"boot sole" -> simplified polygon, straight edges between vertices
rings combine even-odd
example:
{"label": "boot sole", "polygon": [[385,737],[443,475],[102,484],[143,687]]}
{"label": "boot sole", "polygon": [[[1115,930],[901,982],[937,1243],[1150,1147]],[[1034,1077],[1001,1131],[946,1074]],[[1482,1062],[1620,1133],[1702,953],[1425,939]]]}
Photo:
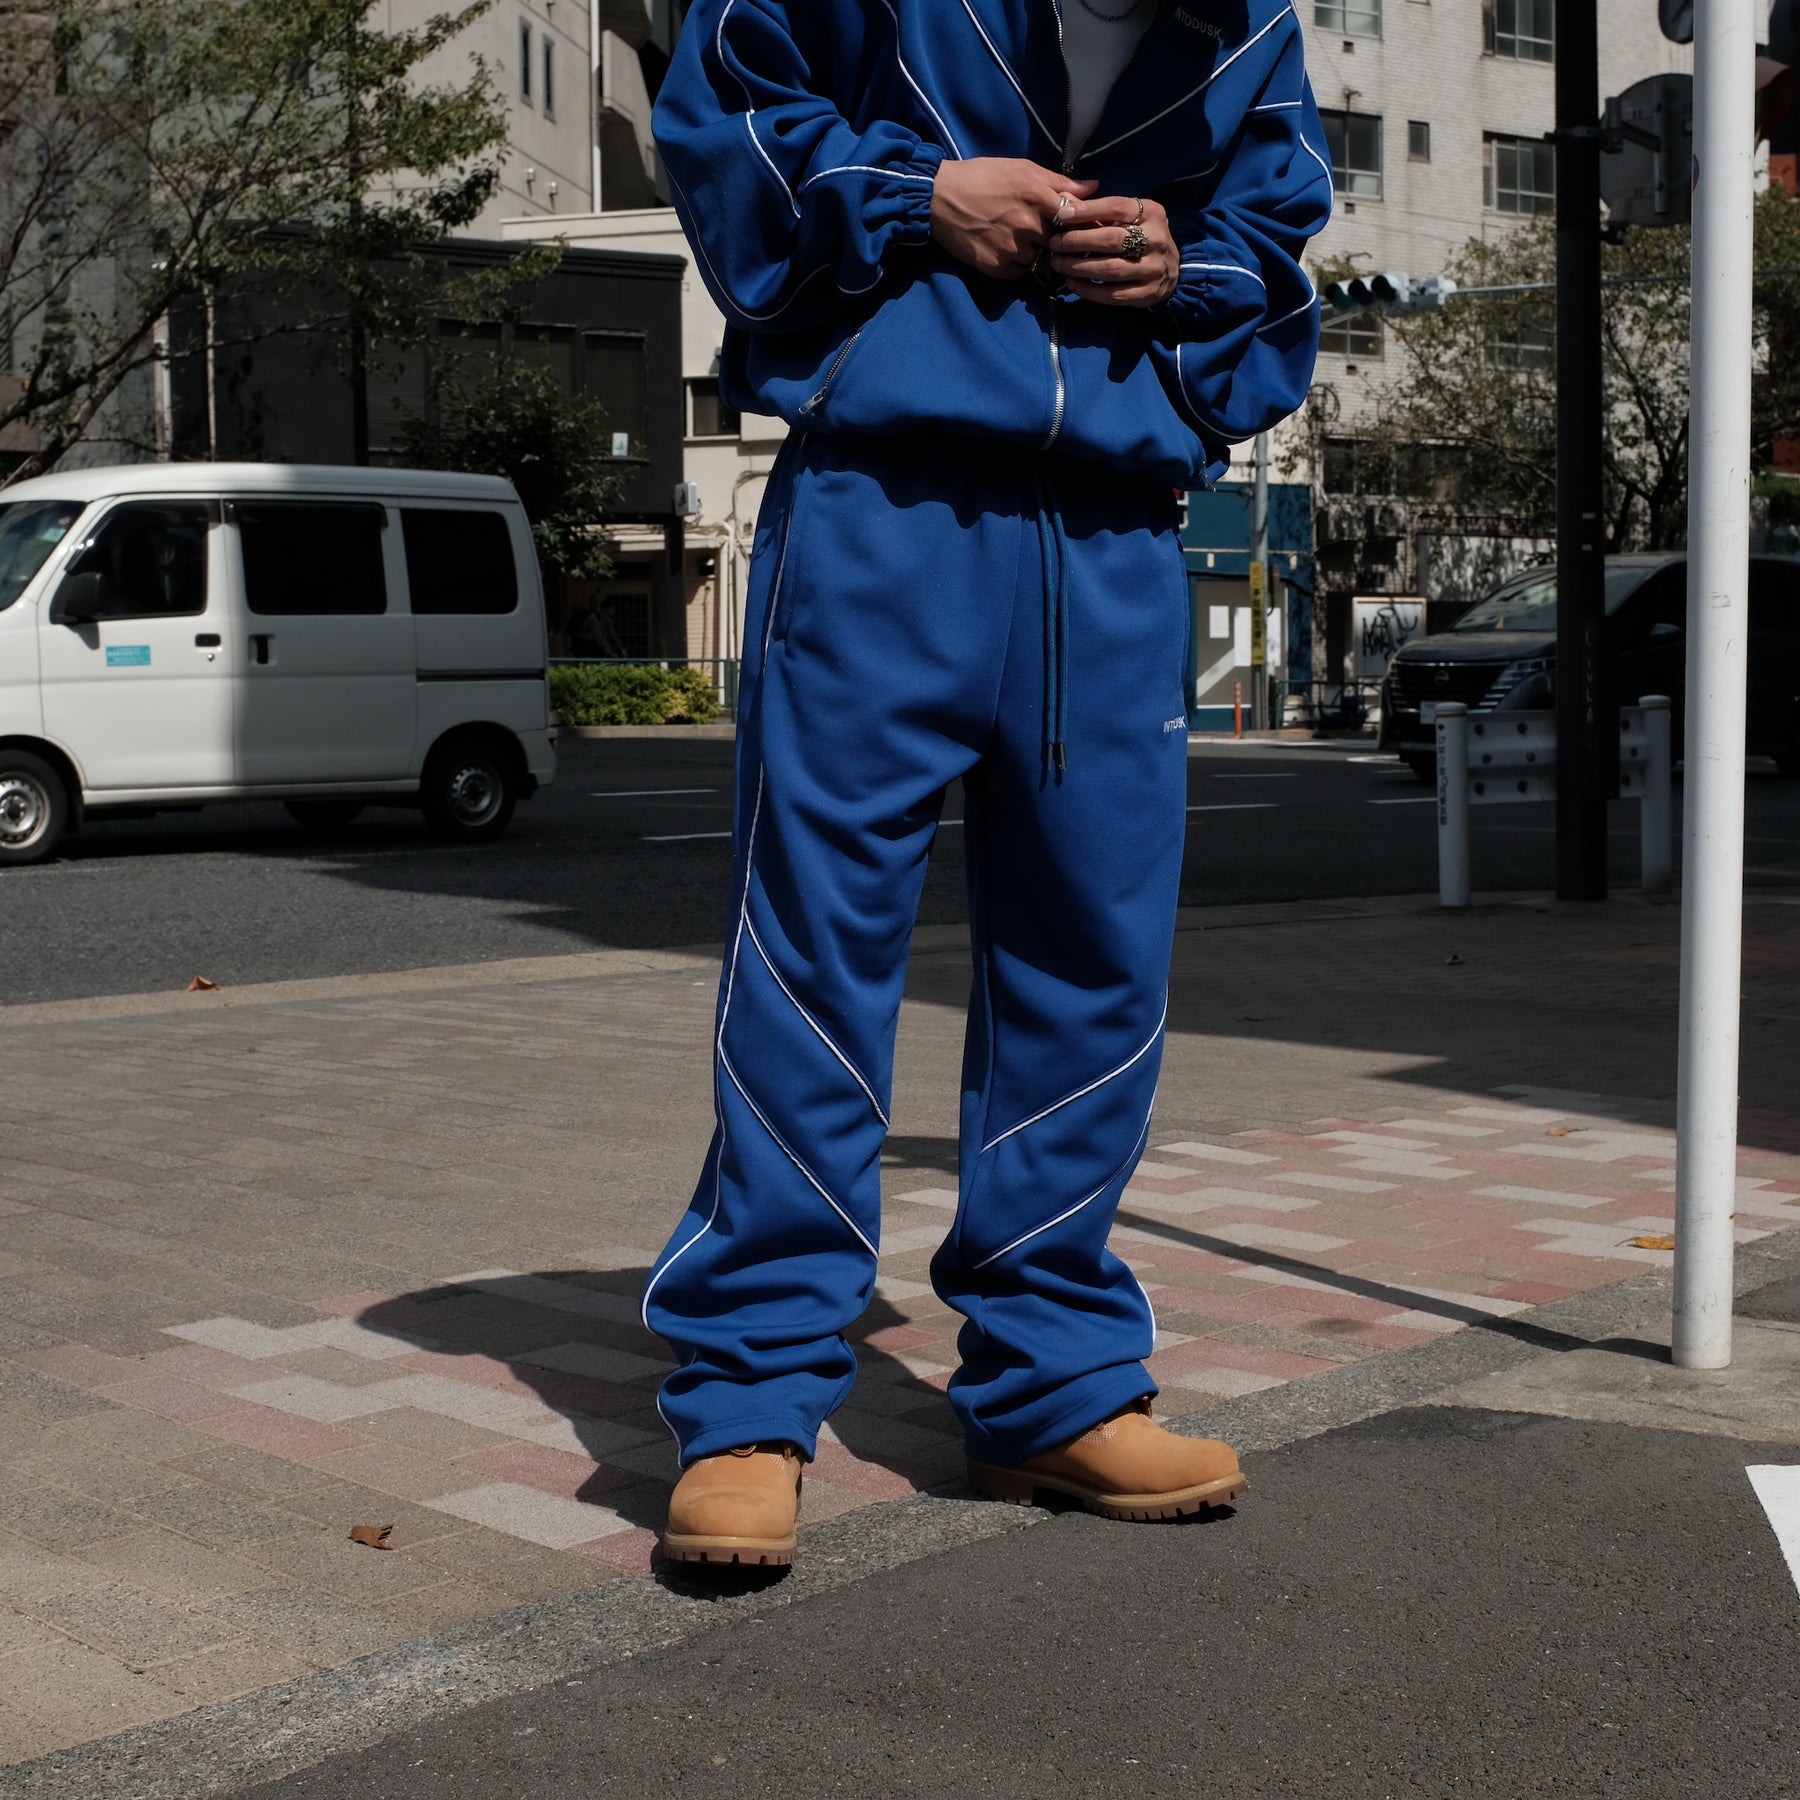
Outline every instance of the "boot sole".
{"label": "boot sole", "polygon": [[1123,1494],[1106,1492],[1067,1478],[972,1463],[968,1465],[969,1480],[975,1492],[984,1498],[1017,1505],[1038,1505],[1043,1491],[1074,1499],[1090,1512],[1114,1520],[1144,1522],[1174,1519],[1229,1505],[1244,1497],[1249,1487],[1242,1472],[1185,1488],[1154,1494]]}
{"label": "boot sole", "polygon": [[747,1566],[791,1566],[795,1560],[796,1540],[791,1536],[784,1540],[762,1540],[750,1538],[676,1535],[665,1532],[661,1538],[663,1554],[669,1561]]}

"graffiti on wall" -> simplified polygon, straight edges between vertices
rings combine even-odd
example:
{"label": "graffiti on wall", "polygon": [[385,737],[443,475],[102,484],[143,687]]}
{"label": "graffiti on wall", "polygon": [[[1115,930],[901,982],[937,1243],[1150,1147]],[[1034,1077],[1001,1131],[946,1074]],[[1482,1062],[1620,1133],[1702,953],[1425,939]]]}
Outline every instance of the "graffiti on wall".
{"label": "graffiti on wall", "polygon": [[1408,642],[1424,633],[1424,602],[1420,599],[1385,597],[1360,597],[1353,599],[1353,680],[1379,682],[1395,653]]}

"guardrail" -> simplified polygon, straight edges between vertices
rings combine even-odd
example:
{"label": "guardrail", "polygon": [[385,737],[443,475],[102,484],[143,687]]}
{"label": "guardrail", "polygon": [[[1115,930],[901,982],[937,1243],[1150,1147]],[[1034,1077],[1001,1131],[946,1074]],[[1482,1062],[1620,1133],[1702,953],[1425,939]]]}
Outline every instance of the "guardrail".
{"label": "guardrail", "polygon": [[719,699],[721,716],[736,721],[737,713],[740,667],[740,658],[669,657],[582,657],[553,654],[549,659],[549,667],[650,667],[668,670],[692,668],[708,673]]}
{"label": "guardrail", "polygon": [[[1435,714],[1440,902],[1445,908],[1470,905],[1470,807],[1555,799],[1556,716],[1550,712],[1472,715],[1464,703],[1442,702]],[[1640,801],[1642,891],[1665,894],[1673,882],[1671,700],[1652,694],[1620,712],[1620,797]]]}

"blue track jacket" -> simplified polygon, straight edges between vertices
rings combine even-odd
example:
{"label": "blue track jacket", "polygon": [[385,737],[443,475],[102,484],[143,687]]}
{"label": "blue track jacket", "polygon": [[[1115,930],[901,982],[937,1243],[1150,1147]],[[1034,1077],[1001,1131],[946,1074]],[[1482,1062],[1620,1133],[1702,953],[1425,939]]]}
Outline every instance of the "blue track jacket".
{"label": "blue track jacket", "polygon": [[701,275],[728,320],[720,370],[727,403],[835,434],[942,432],[1103,461],[1182,486],[1209,485],[1226,467],[1229,445],[1267,428],[1299,406],[1312,376],[1319,331],[1318,300],[1299,258],[1329,215],[1332,188],[1320,123],[1304,68],[1302,32],[1289,0],[1158,0],[1158,12],[1070,172],[1109,194],[1155,197],[1167,208],[1182,256],[1179,289],[1157,309],[1110,309],[1024,281],[991,280],[948,256],[930,238],[931,183],[944,157],[1015,156],[1062,169],[1069,102],[1058,0],[696,0],[655,107],[654,132]]}

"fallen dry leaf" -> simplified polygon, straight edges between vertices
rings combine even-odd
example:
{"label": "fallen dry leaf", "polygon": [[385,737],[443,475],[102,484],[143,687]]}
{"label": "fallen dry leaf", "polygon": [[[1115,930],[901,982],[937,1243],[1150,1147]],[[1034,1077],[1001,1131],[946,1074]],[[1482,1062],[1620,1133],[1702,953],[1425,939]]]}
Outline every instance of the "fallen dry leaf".
{"label": "fallen dry leaf", "polygon": [[391,1523],[384,1525],[354,1525],[348,1534],[351,1541],[377,1550],[390,1550],[394,1547],[386,1541],[395,1527]]}
{"label": "fallen dry leaf", "polygon": [[1564,1137],[1573,1134],[1576,1128],[1562,1127],[1555,1127],[1548,1130],[1545,1135],[1553,1137]]}
{"label": "fallen dry leaf", "polygon": [[1444,959],[1444,966],[1460,966],[1464,960],[1459,956],[1454,954]]}
{"label": "fallen dry leaf", "polygon": [[186,991],[193,992],[205,992],[220,991],[220,985],[201,975],[195,975]]}
{"label": "fallen dry leaf", "polygon": [[1632,1246],[1640,1249],[1658,1251],[1672,1251],[1675,1247],[1675,1240],[1668,1236],[1646,1236],[1633,1237],[1630,1241]]}

